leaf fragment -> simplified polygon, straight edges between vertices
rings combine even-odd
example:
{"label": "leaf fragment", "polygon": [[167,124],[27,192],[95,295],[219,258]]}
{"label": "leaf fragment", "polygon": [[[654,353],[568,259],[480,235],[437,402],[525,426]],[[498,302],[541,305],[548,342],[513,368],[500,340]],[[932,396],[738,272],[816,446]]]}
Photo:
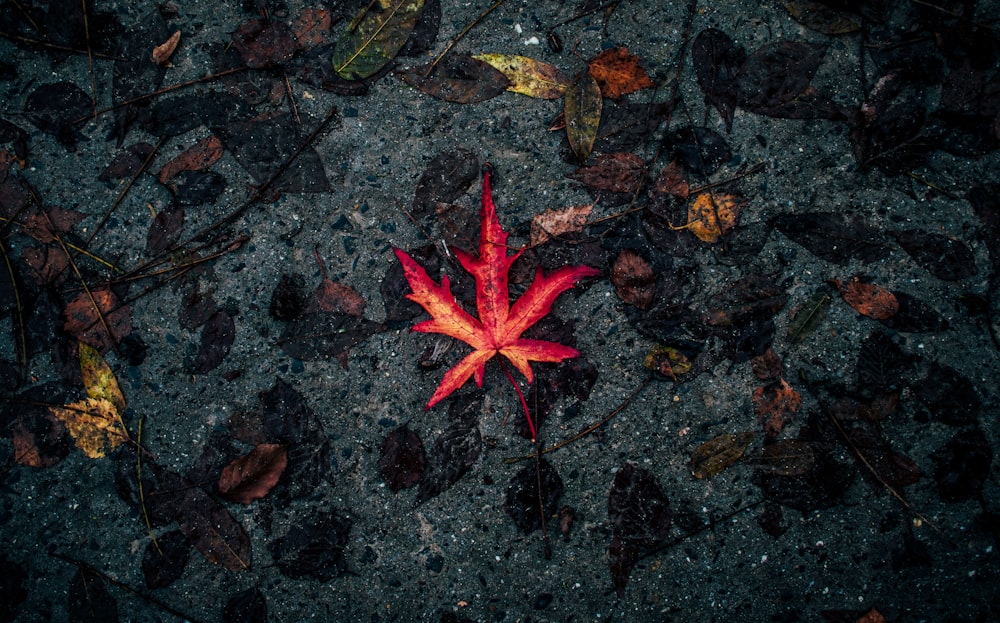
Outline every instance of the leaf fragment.
{"label": "leaf fragment", "polygon": [[588,63],[588,71],[597,82],[603,95],[612,99],[616,99],[622,96],[654,85],[645,70],[640,66],[638,57],[628,51],[627,47],[616,47],[604,51]]}
{"label": "leaf fragment", "polygon": [[863,282],[856,276],[846,283],[835,279],[830,281],[838,288],[843,299],[854,309],[861,314],[877,320],[885,320],[896,314],[899,309],[899,303],[896,297],[889,289],[873,284]]}
{"label": "leaf fragment", "polygon": [[163,65],[167,64],[170,58],[176,49],[181,36],[181,31],[176,31],[163,43],[154,47],[151,54],[153,62],[158,65]]}
{"label": "leaf fragment", "polygon": [[370,77],[379,71],[394,58],[406,42],[416,25],[424,6],[424,0],[394,0],[390,2],[369,3],[354,17],[336,43],[331,61],[335,71],[341,78],[348,80],[358,80]]}
{"label": "leaf fragment", "polygon": [[692,473],[696,478],[703,479],[709,478],[720,473],[740,459],[751,442],[758,435],[754,430],[735,434],[731,433],[723,434],[701,444],[692,452],[689,465]]}
{"label": "leaf fragment", "polygon": [[603,105],[600,87],[589,71],[584,70],[577,75],[566,90],[564,108],[565,126],[570,147],[580,162],[585,161],[593,149],[600,123]]}
{"label": "leaf fragment", "polygon": [[623,302],[633,305],[639,309],[647,309],[653,302],[655,291],[656,278],[652,267],[649,262],[637,253],[629,249],[624,249],[619,254],[612,267],[610,280],[618,296]]}
{"label": "leaf fragment", "polygon": [[446,58],[428,74],[429,66],[419,66],[406,71],[401,74],[403,81],[422,92],[445,101],[462,104],[479,103],[490,99],[504,92],[510,84],[509,80],[499,71],[486,62],[470,56],[454,55]]}
{"label": "leaf fragment", "polygon": [[586,225],[587,221],[593,210],[594,204],[571,206],[565,208],[548,210],[532,218],[530,230],[530,245],[534,247],[554,238],[567,233],[580,233]]}
{"label": "leaf fragment", "polygon": [[752,400],[759,421],[763,425],[767,439],[774,439],[787,424],[791,422],[801,406],[802,400],[800,394],[795,390],[783,379],[778,379],[778,381],[758,388],[753,392]]}
{"label": "leaf fragment", "polygon": [[288,463],[288,447],[284,444],[273,444],[265,443],[258,445],[247,454],[233,461],[224,467],[219,477],[218,488],[221,497],[229,501],[247,504],[266,495],[278,482]]}
{"label": "leaf fragment", "polygon": [[556,66],[524,56],[492,53],[473,55],[474,58],[487,63],[502,73],[510,83],[506,90],[513,92],[543,99],[557,99],[563,96],[570,81]]}

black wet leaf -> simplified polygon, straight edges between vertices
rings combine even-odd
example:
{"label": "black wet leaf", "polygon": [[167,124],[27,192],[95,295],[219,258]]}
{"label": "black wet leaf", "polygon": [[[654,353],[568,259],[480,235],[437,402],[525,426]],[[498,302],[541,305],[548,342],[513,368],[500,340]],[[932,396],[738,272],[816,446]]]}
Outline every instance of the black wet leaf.
{"label": "black wet leaf", "polygon": [[193,374],[205,374],[219,366],[228,354],[235,339],[235,321],[225,310],[218,310],[208,319],[202,327],[199,349],[190,369]]}
{"label": "black wet leaf", "polygon": [[271,297],[269,309],[270,315],[275,319],[281,321],[293,320],[301,316],[306,305],[307,297],[304,280],[301,275],[283,273]]}
{"label": "black wet leaf", "polygon": [[739,94],[738,74],[746,58],[746,51],[739,46],[725,33],[712,27],[699,33],[692,44],[691,52],[696,78],[705,95],[706,101],[717,109],[726,125],[726,129],[730,132]]}
{"label": "black wet leaf", "polygon": [[467,191],[472,183],[479,178],[480,170],[477,156],[469,150],[461,148],[442,152],[435,156],[427,166],[417,183],[411,210],[414,217],[423,218],[435,214],[437,203],[453,203]]}
{"label": "black wet leaf", "polygon": [[960,240],[946,235],[914,229],[898,231],[893,234],[900,245],[919,265],[940,279],[950,281],[957,281],[976,274],[975,258],[970,248]]}
{"label": "black wet leaf", "polygon": [[448,55],[428,74],[428,66],[420,66],[407,70],[400,75],[403,81],[424,93],[449,102],[464,104],[479,103],[493,98],[504,92],[510,84],[506,76],[486,62],[466,55]]}
{"label": "black wet leaf", "polygon": [[892,449],[889,441],[885,436],[879,423],[866,419],[856,417],[852,413],[852,419],[840,422],[841,430],[850,442],[851,448],[863,458],[865,469],[860,472],[869,479],[876,474],[878,479],[872,479],[873,486],[886,485],[898,490],[917,482],[922,475],[920,469],[912,459]]}
{"label": "black wet leaf", "polygon": [[224,93],[198,93],[158,100],[150,108],[148,119],[143,121],[144,128],[154,135],[164,138],[180,135],[203,125],[212,127],[222,125],[248,117],[252,110],[248,103],[233,94]]}
{"label": "black wet leaf", "polygon": [[39,129],[55,136],[60,143],[72,150],[80,137],[77,130],[93,114],[93,100],[81,88],[70,82],[59,82],[39,86],[28,96],[24,111],[28,120]]}
{"label": "black wet leaf", "polygon": [[72,623],[117,623],[119,619],[117,602],[107,588],[103,579],[95,573],[83,567],[79,567],[70,582],[68,589],[67,605],[68,621]]}
{"label": "black wet leaf", "polygon": [[25,586],[28,578],[27,572],[22,565],[10,560],[4,555],[0,555],[0,623],[9,623],[14,620],[20,605],[29,595]]}
{"label": "black wet leaf", "polygon": [[395,492],[417,484],[423,474],[426,464],[426,459],[423,443],[418,434],[404,425],[388,433],[382,442],[379,463],[380,473],[391,491]]}
{"label": "black wet leaf", "polygon": [[320,484],[332,480],[332,447],[320,420],[300,392],[283,380],[277,379],[272,388],[259,394],[261,406],[261,424],[268,442],[286,444],[288,448],[287,466],[276,491],[280,495],[296,499],[312,494]]}
{"label": "black wet leaf", "polygon": [[[907,172],[922,165],[930,154],[939,144],[940,132],[926,127],[927,95],[924,89],[899,85],[886,87],[880,92],[873,91],[865,105],[864,122],[856,125],[852,133],[856,157],[862,168],[877,167],[891,175]],[[890,78],[880,84],[892,84],[894,79]]]}
{"label": "black wet leaf", "polygon": [[859,390],[881,393],[900,390],[904,382],[903,375],[910,370],[917,358],[904,352],[887,334],[881,331],[875,331],[862,342],[857,361],[858,381]]}
{"label": "black wet leaf", "polygon": [[842,117],[840,110],[829,98],[817,92],[810,84],[813,76],[823,60],[826,50],[826,45],[802,42],[782,41],[763,46],[751,53],[741,67],[737,78],[738,88],[738,104],[749,111],[773,117],[798,119],[817,118],[837,119]]}
{"label": "black wet leaf", "polygon": [[440,0],[426,0],[416,24],[405,43],[396,56],[405,57],[416,57],[431,50],[439,32],[442,12]]}
{"label": "black wet leaf", "polygon": [[671,520],[671,513],[668,499],[655,475],[648,470],[626,463],[616,474],[609,496],[608,505],[608,517],[613,531],[612,540],[609,549],[609,561],[613,584],[619,597],[623,596],[632,569],[643,551],[661,545],[668,536]]}
{"label": "black wet leaf", "polygon": [[963,501],[981,495],[983,485],[989,477],[993,453],[989,441],[983,431],[977,427],[958,433],[931,455],[936,467],[934,476],[942,499],[949,502]]}
{"label": "black wet leaf", "polygon": [[973,382],[955,369],[932,361],[925,378],[911,386],[911,390],[931,418],[950,426],[964,426],[976,423],[980,414],[982,405]]}
{"label": "black wet leaf", "polygon": [[506,497],[506,511],[525,535],[541,528],[543,515],[546,521],[557,512],[559,501],[563,492],[563,482],[556,469],[546,459],[540,459],[537,463],[532,462],[517,472],[512,478],[508,487]]}
{"label": "black wet leaf", "polygon": [[449,419],[453,422],[434,442],[430,450],[427,468],[418,485],[416,503],[420,504],[438,495],[452,486],[468,471],[478,458],[482,447],[482,440],[478,425],[478,419],[482,404],[482,396],[470,397],[466,394],[459,394],[449,403]]}
{"label": "black wet leaf", "polygon": [[226,189],[226,180],[220,173],[213,171],[204,171],[184,170],[170,178],[165,184],[179,206],[194,206],[214,203],[217,198]]}
{"label": "black wet leaf", "polygon": [[157,213],[150,225],[147,235],[146,251],[149,255],[155,256],[169,250],[176,244],[180,237],[185,218],[185,210],[180,207],[170,206]]}
{"label": "black wet leaf", "polygon": [[[838,459],[830,448],[842,443],[838,433],[826,421],[816,424],[816,418],[826,416],[813,416],[809,425],[799,434],[799,438],[810,443],[815,460],[807,471],[791,475],[757,469],[753,475],[753,481],[760,489],[765,500],[807,513],[836,506],[843,501],[843,496],[853,481],[857,471],[852,464]],[[814,435],[812,442],[807,435]]]}
{"label": "black wet leaf", "polygon": [[337,359],[346,370],[348,351],[381,329],[382,325],[358,316],[341,312],[315,312],[297,318],[287,325],[278,342],[286,354],[299,360]]}
{"label": "black wet leaf", "polygon": [[155,150],[154,146],[147,142],[135,143],[120,151],[111,162],[98,176],[99,180],[108,182],[116,180],[132,178],[141,170],[145,162]]}
{"label": "black wet leaf", "polygon": [[311,517],[298,524],[292,526],[285,535],[273,543],[271,550],[277,567],[281,573],[290,578],[301,578],[306,577],[325,582],[341,575],[347,570],[344,552],[352,522],[349,518],[336,509]]}
{"label": "black wet leaf", "polygon": [[233,595],[227,602],[222,615],[223,623],[268,623],[268,610],[266,596],[257,588],[250,588]]}
{"label": "black wet leaf", "polygon": [[154,589],[167,587],[182,576],[191,552],[191,546],[184,534],[178,530],[172,530],[157,537],[155,542],[148,542],[141,564],[146,587],[150,589]]}
{"label": "black wet leaf", "polygon": [[664,139],[672,150],[675,158],[681,162],[688,171],[700,175],[709,176],[716,172],[718,168],[732,159],[732,152],[725,139],[716,132],[708,128],[688,126],[676,129],[670,132]]}
{"label": "black wet leaf", "polygon": [[[1000,239],[1000,183],[990,182],[972,188],[967,195],[967,199],[980,220],[982,226],[981,239],[993,243]],[[987,244],[986,247],[995,270],[1000,270],[1000,247],[995,244]]]}
{"label": "black wet leaf", "polygon": [[[610,153],[631,152],[643,149],[654,135],[656,130],[669,116],[676,106],[677,100],[654,102],[635,102],[624,98],[620,100],[606,100],[603,105],[598,133],[594,146],[594,153]],[[564,161],[574,165],[578,164],[577,157],[570,152],[567,141]]]}
{"label": "black wet leaf", "polygon": [[[118,43],[113,68],[112,102],[128,102],[156,91],[161,86],[167,67],[150,61],[150,56],[153,47],[166,41],[170,34],[164,21],[157,13],[153,13],[145,19],[132,25],[117,39]],[[111,135],[120,147],[137,118],[139,109],[148,105],[151,99],[147,97],[138,102],[117,106],[114,111],[115,126]]]}
{"label": "black wet leaf", "polygon": [[213,128],[214,132],[236,159],[253,177],[258,184],[266,183],[286,161],[295,156],[294,166],[286,168],[271,186],[271,190],[277,192],[326,192],[332,190],[322,161],[313,147],[301,148],[309,132],[288,113],[273,117],[234,122]]}
{"label": "black wet leaf", "polygon": [[772,220],[772,225],[791,240],[805,248],[818,257],[835,264],[845,266],[854,258],[868,263],[873,263],[889,256],[890,249],[886,244],[882,232],[856,217],[833,213],[813,212],[812,213],[780,215]]}
{"label": "black wet leaf", "polygon": [[904,292],[894,291],[893,294],[898,304],[897,312],[888,318],[880,320],[882,324],[891,329],[902,332],[940,332],[948,329],[949,324],[934,308],[920,300]]}
{"label": "black wet leaf", "polygon": [[[13,152],[16,157],[21,160],[25,160],[28,155],[28,134],[20,127],[4,119],[0,119],[0,146],[5,145],[10,145]],[[0,77],[0,82],[4,79]]]}

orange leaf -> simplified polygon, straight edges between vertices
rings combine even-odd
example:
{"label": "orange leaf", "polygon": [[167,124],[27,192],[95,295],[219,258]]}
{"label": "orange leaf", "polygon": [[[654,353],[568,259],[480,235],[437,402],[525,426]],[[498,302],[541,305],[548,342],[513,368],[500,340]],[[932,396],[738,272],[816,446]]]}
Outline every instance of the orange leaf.
{"label": "orange leaf", "polygon": [[182,33],[178,30],[163,43],[154,47],[152,51],[152,61],[158,65],[165,65],[174,52],[179,42]]}
{"label": "orange leaf", "polygon": [[845,283],[835,279],[830,281],[838,288],[843,299],[854,309],[861,314],[877,320],[885,320],[895,315],[899,308],[899,304],[895,295],[887,289],[876,285],[862,282],[856,276],[849,282]]}
{"label": "orange leaf", "polygon": [[599,84],[602,94],[606,97],[614,99],[641,89],[655,86],[639,63],[639,59],[624,47],[617,47],[605,51],[590,61],[589,66],[589,72]]}
{"label": "orange leaf", "polygon": [[132,332],[131,309],[120,302],[117,296],[110,289],[104,288],[91,291],[92,298],[87,292],[82,292],[65,306],[64,313],[65,320],[64,329],[75,336],[80,341],[89,344],[103,354]]}
{"label": "orange leaf", "polygon": [[221,140],[214,135],[200,140],[167,163],[161,169],[158,176],[160,183],[166,183],[180,172],[188,170],[195,171],[204,171],[221,158],[224,149]]}
{"label": "orange leaf", "polygon": [[735,225],[738,214],[744,203],[740,196],[728,194],[721,194],[715,195],[709,192],[705,192],[698,195],[689,208],[688,215],[688,223],[682,227],[674,227],[674,229],[688,229],[697,237],[704,242],[715,243],[728,231]]}
{"label": "orange leaf", "polygon": [[429,409],[459,388],[472,376],[481,388],[483,382],[486,362],[498,354],[503,355],[530,383],[533,379],[531,361],[557,362],[580,355],[577,350],[559,343],[520,337],[523,332],[547,315],[559,294],[572,287],[578,280],[599,274],[598,270],[585,266],[565,266],[545,275],[539,270],[526,292],[511,307],[507,272],[522,252],[507,255],[507,234],[500,225],[490,191],[491,166],[483,165],[480,245],[478,257],[455,248],[455,254],[463,268],[475,278],[478,318],[471,315],[459,305],[451,291],[448,277],[444,276],[439,286],[430,278],[425,269],[402,250],[395,249],[412,292],[407,298],[421,305],[433,318],[412,326],[413,331],[444,334],[461,340],[475,349],[447,372],[425,407]]}
{"label": "orange leaf", "polygon": [[792,421],[802,402],[800,394],[796,391],[783,379],[779,379],[777,383],[759,387],[753,392],[752,399],[758,418],[758,422],[763,425],[767,438],[772,439],[778,435],[784,426]]}

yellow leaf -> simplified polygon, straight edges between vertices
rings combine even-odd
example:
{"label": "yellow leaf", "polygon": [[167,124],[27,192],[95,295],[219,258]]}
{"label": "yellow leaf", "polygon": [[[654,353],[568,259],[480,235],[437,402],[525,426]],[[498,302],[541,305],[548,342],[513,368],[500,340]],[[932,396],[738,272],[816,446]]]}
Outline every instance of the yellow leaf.
{"label": "yellow leaf", "polygon": [[502,73],[511,82],[506,90],[538,98],[547,99],[557,99],[563,96],[570,82],[556,66],[527,57],[518,55],[494,54],[480,54],[472,57],[489,64]]}
{"label": "yellow leaf", "polygon": [[77,446],[90,458],[101,458],[127,440],[128,436],[114,405],[106,399],[88,398],[83,401],[72,403],[62,407],[50,407],[50,411],[67,427]]}
{"label": "yellow leaf", "polygon": [[98,351],[85,343],[80,342],[78,347],[83,383],[89,396],[96,400],[106,400],[113,406],[117,414],[121,414],[125,408],[125,401],[114,374],[104,359]]}
{"label": "yellow leaf", "polygon": [[688,223],[682,227],[673,227],[673,229],[688,229],[700,240],[711,243],[718,242],[722,235],[735,226],[739,212],[744,202],[740,196],[728,194],[714,194],[707,191],[698,195],[689,208],[688,215]]}

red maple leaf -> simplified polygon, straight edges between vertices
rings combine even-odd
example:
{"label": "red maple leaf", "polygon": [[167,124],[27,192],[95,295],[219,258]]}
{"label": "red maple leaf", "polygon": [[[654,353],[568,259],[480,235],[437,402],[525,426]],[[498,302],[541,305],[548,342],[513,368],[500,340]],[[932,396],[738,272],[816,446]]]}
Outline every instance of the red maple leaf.
{"label": "red maple leaf", "polygon": [[[475,349],[446,373],[425,408],[429,409],[459,388],[473,375],[479,387],[482,387],[486,362],[500,353],[530,382],[534,379],[530,361],[557,362],[580,355],[576,349],[555,342],[522,338],[523,332],[547,315],[559,294],[572,287],[578,280],[599,274],[598,270],[585,266],[564,266],[546,275],[539,269],[531,285],[511,308],[508,281],[508,270],[524,250],[508,256],[507,234],[500,225],[490,190],[491,165],[485,164],[483,169],[480,246],[478,258],[456,248],[455,254],[464,269],[475,278],[478,318],[471,315],[459,305],[451,291],[448,277],[444,276],[439,286],[431,279],[424,268],[402,250],[395,249],[412,292],[407,298],[421,305],[433,318],[412,326],[412,331],[444,334],[465,342]],[[534,441],[536,431],[524,399],[520,396]]]}

